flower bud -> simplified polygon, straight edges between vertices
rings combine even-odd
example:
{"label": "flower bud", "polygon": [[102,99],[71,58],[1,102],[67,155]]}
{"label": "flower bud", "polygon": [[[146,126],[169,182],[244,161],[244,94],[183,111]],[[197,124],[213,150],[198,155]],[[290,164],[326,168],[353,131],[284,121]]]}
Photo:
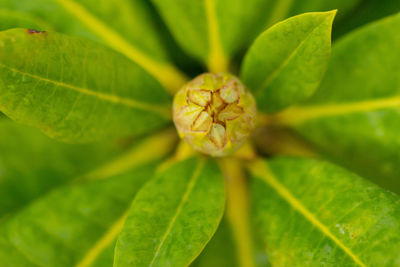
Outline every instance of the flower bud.
{"label": "flower bud", "polygon": [[244,142],[254,129],[256,113],[256,104],[252,95],[236,77],[230,74],[224,73],[219,74],[205,73],[188,82],[174,97],[173,112],[173,118],[177,129],[180,136],[196,150],[209,155],[216,156],[222,156],[230,154],[238,148]]}

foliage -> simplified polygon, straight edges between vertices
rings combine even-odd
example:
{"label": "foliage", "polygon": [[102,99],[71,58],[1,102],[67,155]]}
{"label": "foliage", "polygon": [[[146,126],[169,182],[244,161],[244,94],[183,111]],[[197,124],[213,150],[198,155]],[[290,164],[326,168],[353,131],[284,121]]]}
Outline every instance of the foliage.
{"label": "foliage", "polygon": [[[119,266],[321,266],[400,266],[400,196],[400,12],[398,0],[247,0],[113,0],[0,0],[0,204],[0,262],[2,266]],[[198,153],[180,139],[172,125],[172,96],[202,68],[211,73],[232,73],[238,76],[256,99],[258,111],[255,134],[233,154],[217,158]]]}

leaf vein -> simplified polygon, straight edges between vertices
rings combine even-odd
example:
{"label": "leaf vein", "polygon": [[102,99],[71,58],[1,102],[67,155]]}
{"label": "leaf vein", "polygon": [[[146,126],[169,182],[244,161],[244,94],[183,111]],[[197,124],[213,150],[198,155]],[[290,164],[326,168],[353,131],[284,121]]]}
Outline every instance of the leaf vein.
{"label": "leaf vein", "polygon": [[327,226],[326,226],[313,214],[302,204],[300,200],[295,197],[284,185],[280,183],[269,169],[266,163],[260,160],[256,162],[250,166],[250,170],[255,176],[263,181],[275,190],[293,209],[297,211],[316,228],[330,239],[348,255],[357,265],[365,267],[367,266],[356,255],[331,232]]}
{"label": "leaf vein", "polygon": [[306,37],[301,41],[289,55],[275,70],[273,73],[262,82],[261,86],[256,89],[255,95],[259,95],[261,91],[269,85],[279,74],[289,63],[290,61],[303,46],[305,43],[312,35],[324,22],[325,21],[321,21],[321,23],[308,33]]}
{"label": "leaf vein", "polygon": [[202,158],[197,165],[189,182],[185,192],[183,195],[181,200],[174,215],[171,219],[167,228],[164,234],[161,239],[160,243],[157,247],[153,257],[149,265],[149,267],[153,266],[154,263],[159,254],[162,247],[167,238],[171,231],[177,219],[182,211],[183,207],[186,203],[199,177],[204,165],[205,162]]}
{"label": "leaf vein", "polygon": [[341,104],[320,105],[300,107],[294,107],[287,110],[277,115],[278,121],[284,124],[292,125],[298,124],[304,121],[326,117],[340,115],[344,115],[352,113],[363,112],[368,112],[397,106],[400,107],[400,96],[392,96],[392,97],[369,100],[357,102],[353,102]]}
{"label": "leaf vein", "polygon": [[7,66],[1,63],[0,66],[10,71],[33,78],[34,79],[53,84],[57,86],[64,87],[82,94],[88,95],[114,104],[120,104],[128,107],[133,108],[139,109],[159,114],[160,115],[165,118],[170,118],[170,111],[168,107],[162,107],[150,104],[143,103],[130,99],[114,95],[107,94],[99,92],[93,91],[87,88],[80,87],[62,82],[57,81],[46,78],[33,74],[27,73],[17,69]]}
{"label": "leaf vein", "polygon": [[185,81],[185,76],[172,65],[155,61],[139,50],[125,39],[118,33],[105,24],[79,4],[72,0],[57,0],[58,3],[66,10],[87,26],[90,30],[101,38],[111,47],[139,65],[155,77],[172,92],[178,89]]}

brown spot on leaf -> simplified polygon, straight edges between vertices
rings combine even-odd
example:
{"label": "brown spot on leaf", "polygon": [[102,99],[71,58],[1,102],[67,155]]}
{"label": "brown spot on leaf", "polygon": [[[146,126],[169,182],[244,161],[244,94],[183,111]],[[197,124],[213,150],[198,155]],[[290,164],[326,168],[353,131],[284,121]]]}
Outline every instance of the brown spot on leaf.
{"label": "brown spot on leaf", "polygon": [[43,34],[47,32],[45,31],[40,31],[32,29],[28,29],[26,30],[28,34]]}

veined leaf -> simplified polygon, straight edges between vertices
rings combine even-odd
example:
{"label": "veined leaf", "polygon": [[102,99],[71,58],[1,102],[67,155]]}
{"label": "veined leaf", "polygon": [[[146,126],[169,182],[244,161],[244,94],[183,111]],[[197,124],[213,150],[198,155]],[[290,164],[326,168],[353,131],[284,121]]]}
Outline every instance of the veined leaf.
{"label": "veined leaf", "polygon": [[117,137],[130,134],[135,135],[145,133],[164,125],[169,119],[169,98],[159,83],[137,65],[118,54],[97,44],[87,41],[54,33],[40,32],[28,30],[17,29],[0,33],[0,109],[8,116],[16,121],[41,128],[48,135],[69,142],[87,142],[108,137]]}
{"label": "veined leaf", "polygon": [[134,200],[126,222],[120,235],[116,247],[114,265],[119,267],[128,266],[187,266],[196,258],[215,232],[223,214],[225,199],[223,178],[216,164],[212,161],[208,161],[195,157],[178,162],[162,171],[153,179],[143,187]]}
{"label": "veined leaf", "polygon": [[[30,266],[77,266],[81,267],[88,266],[112,266],[112,248],[125,220],[125,215],[130,205],[132,199],[145,180],[152,176],[156,164],[144,165],[106,180],[98,180],[88,183],[57,189],[34,203],[23,211],[3,222],[0,228],[0,262],[6,266],[17,266],[21,267]],[[92,265],[100,258],[104,261],[100,264]]]}
{"label": "veined leaf", "polygon": [[152,0],[176,39],[185,50],[193,56],[207,64],[210,70],[214,72],[226,71],[228,62],[231,57],[251,41],[255,35],[254,30],[258,29],[263,20],[258,20],[255,18],[261,18],[268,10],[271,0],[247,0],[244,9],[242,0],[201,0],[197,1],[175,0]]}
{"label": "veined leaf", "polygon": [[327,73],[315,95],[305,103],[281,114],[281,121],[292,126],[305,137],[338,162],[392,190],[400,192],[399,178],[400,174],[400,39],[399,31],[400,27],[400,13],[365,27],[347,36],[336,43],[333,49],[331,62]]}
{"label": "veined leaf", "polygon": [[83,174],[112,158],[121,150],[106,144],[74,145],[69,145],[57,142],[45,136],[37,130],[18,125],[9,120],[1,119],[0,126],[0,218],[7,214],[14,212],[30,202],[44,194],[53,188],[65,184],[75,177]]}
{"label": "veined leaf", "polygon": [[324,74],[329,60],[331,47],[331,30],[332,24],[336,11],[331,12],[309,13],[304,14],[288,19],[273,26],[258,37],[247,53],[242,68],[242,78],[244,82],[255,95],[258,101],[258,105],[261,110],[268,113],[277,111],[288,106],[305,99],[311,95],[318,86]]}
{"label": "veined leaf", "polygon": [[0,0],[0,7],[19,11],[30,14],[43,19],[53,26],[57,31],[70,34],[83,36],[95,40],[103,42],[135,62],[159,80],[165,86],[171,90],[176,90],[184,83],[184,78],[181,73],[172,66],[169,62],[156,25],[152,18],[153,15],[147,4],[141,0],[116,0],[112,1],[104,0],[37,0],[33,1],[29,0]]}
{"label": "veined leaf", "polygon": [[251,166],[251,171],[254,178],[252,186],[253,208],[256,224],[260,230],[273,265],[280,266],[397,266],[400,261],[399,251],[400,247],[400,216],[398,212],[400,205],[400,198],[393,193],[385,191],[355,175],[338,167],[324,162],[306,159],[294,158],[279,158],[268,162],[261,160]]}
{"label": "veined leaf", "polygon": [[33,16],[27,14],[12,10],[2,9],[0,7],[0,31],[6,30],[12,28],[24,28],[42,30],[49,30],[53,28],[49,25],[49,24],[42,20]]}

